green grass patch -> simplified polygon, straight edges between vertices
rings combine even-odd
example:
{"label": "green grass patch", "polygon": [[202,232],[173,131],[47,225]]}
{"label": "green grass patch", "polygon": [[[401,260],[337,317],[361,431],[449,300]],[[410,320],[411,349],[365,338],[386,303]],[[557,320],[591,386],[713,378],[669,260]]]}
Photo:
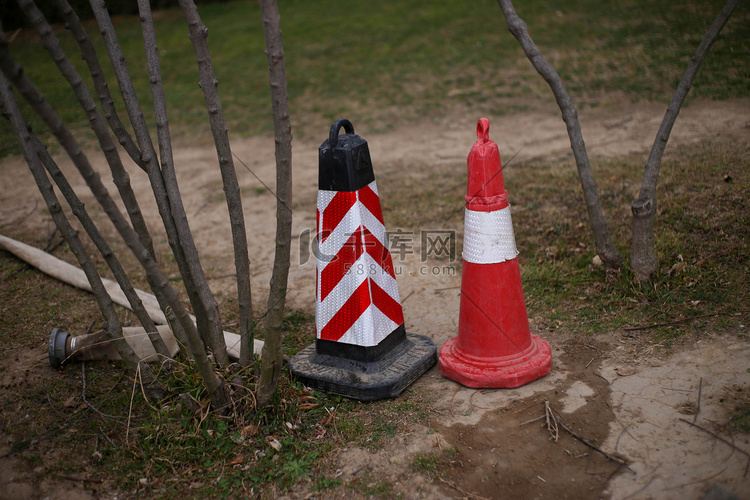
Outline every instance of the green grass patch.
{"label": "green grass patch", "polygon": [[411,471],[418,473],[424,473],[432,477],[442,475],[443,471],[452,467],[459,450],[452,446],[444,449],[439,453],[416,454],[412,460],[411,465]]}
{"label": "green grass patch", "polygon": [[339,478],[334,478],[323,476],[317,479],[311,489],[313,491],[326,491],[334,489],[342,484],[342,480]]}
{"label": "green grass patch", "polygon": [[743,408],[737,412],[733,416],[733,427],[745,433],[750,433],[750,406],[746,406],[748,407]]}
{"label": "green grass patch", "polygon": [[[575,174],[564,175],[552,170],[574,171],[573,165],[539,166],[533,169],[534,184],[524,183],[520,170],[511,196],[521,208],[514,216],[514,225],[521,250],[524,285],[529,310],[543,312],[538,326],[549,328],[563,327],[584,333],[604,333],[632,326],[653,326],[647,332],[668,343],[687,331],[736,329],[739,319],[735,314],[747,309],[749,283],[747,274],[734,272],[746,266],[750,248],[744,229],[750,222],[750,207],[744,200],[750,188],[749,179],[742,172],[750,162],[750,151],[745,147],[723,143],[706,143],[671,152],[663,163],[658,195],[659,211],[655,225],[657,253],[660,259],[659,272],[650,286],[637,284],[626,262],[621,275],[607,280],[602,269],[591,265],[594,254],[585,208]],[[628,207],[639,187],[643,159],[633,157],[600,165],[595,173],[603,205],[616,243],[627,256],[631,220]],[[731,172],[734,180],[726,182],[723,176]],[[545,180],[556,188],[545,187]]]}
{"label": "green grass patch", "polygon": [[362,476],[350,482],[347,486],[364,495],[369,497],[384,498],[390,498],[393,487],[392,483],[385,481],[374,476],[368,472]]}
{"label": "green grass patch", "polygon": [[[550,98],[547,86],[529,65],[516,40],[508,33],[499,7],[492,1],[475,3],[386,0],[374,5],[366,0],[351,0],[343,10],[336,1],[280,0],[280,6],[292,120],[296,132],[326,126],[334,119],[344,115],[373,131],[383,131],[406,119],[434,114],[451,107],[479,107],[497,115],[530,109],[540,97]],[[517,6],[538,46],[556,67],[580,106],[595,105],[594,92],[620,90],[631,99],[657,99],[667,103],[688,61],[723,2],[629,0],[625,2],[531,0]],[[234,137],[272,132],[271,110],[266,57],[258,3],[237,1],[200,5],[201,16],[209,29],[209,43],[230,132]],[[179,9],[167,9],[154,15],[172,133],[177,141],[211,140],[192,47]],[[750,47],[750,5],[740,4],[709,54],[693,85],[691,95],[725,99],[750,95],[750,69],[745,60]],[[11,52],[63,118],[85,142],[92,143],[92,135],[70,89],[31,32],[21,33],[11,45]],[[115,26],[148,121],[154,122],[138,17],[115,18]],[[55,31],[69,57],[89,83],[84,62],[78,56],[77,46],[68,32],[59,26]],[[0,157],[19,152],[8,123],[0,123]],[[108,59],[94,22],[85,23],[103,63]],[[105,70],[121,116],[126,118],[115,79],[105,63]],[[46,129],[24,104],[24,115],[37,131],[46,136]]]}
{"label": "green grass patch", "polygon": [[436,472],[436,465],[438,460],[438,456],[434,454],[417,454],[414,458],[411,465],[412,470],[416,472],[425,472],[432,473]]}

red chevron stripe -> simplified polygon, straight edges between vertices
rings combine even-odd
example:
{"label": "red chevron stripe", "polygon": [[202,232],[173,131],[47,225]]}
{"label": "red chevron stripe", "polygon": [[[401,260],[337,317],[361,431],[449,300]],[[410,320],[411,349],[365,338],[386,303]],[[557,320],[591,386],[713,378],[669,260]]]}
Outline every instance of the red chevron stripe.
{"label": "red chevron stripe", "polygon": [[389,295],[383,289],[379,287],[375,281],[370,279],[370,290],[372,297],[372,304],[376,307],[395,323],[399,325],[404,323],[403,313],[401,305]]}
{"label": "red chevron stripe", "polygon": [[321,272],[321,290],[320,301],[324,300],[351,268],[352,266],[363,253],[362,234],[362,228],[360,227],[353,233],[339,251]]}
{"label": "red chevron stripe", "polygon": [[324,242],[328,237],[336,228],[347,213],[356,202],[357,200],[356,192],[337,192],[336,194],[324,210],[320,237],[320,241]]}
{"label": "red chevron stripe", "polygon": [[365,245],[365,249],[370,256],[387,272],[395,279],[395,273],[390,253],[388,249],[365,227],[363,230]]}
{"label": "red chevron stripe", "polygon": [[324,340],[338,341],[351,327],[370,305],[370,295],[368,283],[369,280],[365,280],[349,298],[346,302],[323,328],[320,333],[320,338]]}
{"label": "red chevron stripe", "polygon": [[365,186],[358,191],[359,199],[366,208],[384,225],[384,221],[378,196],[369,186]]}

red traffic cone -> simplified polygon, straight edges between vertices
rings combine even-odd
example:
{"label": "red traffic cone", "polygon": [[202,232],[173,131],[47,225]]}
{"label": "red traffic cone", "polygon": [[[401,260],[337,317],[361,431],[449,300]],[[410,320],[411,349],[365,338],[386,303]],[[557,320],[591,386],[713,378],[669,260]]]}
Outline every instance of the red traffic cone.
{"label": "red traffic cone", "polygon": [[[289,361],[291,373],[308,386],[361,400],[369,400],[396,396],[436,362],[436,347],[429,337],[406,332],[402,310],[371,160],[367,142],[356,134],[348,119],[334,121],[328,140],[321,145],[319,152],[319,182],[317,222],[316,342],[301,351]],[[342,126],[347,134],[338,136]]]}
{"label": "red traffic cone", "polygon": [[468,387],[477,388],[512,388],[521,386],[549,373],[551,366],[551,350],[548,342],[530,333],[507,193],[505,189],[499,152],[496,143],[489,139],[489,121],[482,117],[477,124],[477,139],[468,157],[468,184],[466,202],[461,296],[459,317],[458,336],[444,343],[439,353],[439,369],[443,375]]}

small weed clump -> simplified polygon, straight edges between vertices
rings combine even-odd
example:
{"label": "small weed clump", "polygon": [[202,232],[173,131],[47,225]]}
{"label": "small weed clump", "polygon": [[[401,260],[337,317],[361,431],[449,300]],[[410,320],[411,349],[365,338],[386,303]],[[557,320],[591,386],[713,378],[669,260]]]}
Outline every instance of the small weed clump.
{"label": "small weed clump", "polygon": [[750,406],[738,410],[732,418],[734,427],[735,428],[745,433],[750,433]]}
{"label": "small weed clump", "polygon": [[393,486],[390,482],[374,477],[370,473],[366,473],[361,477],[356,479],[347,485],[348,487],[357,490],[362,494],[368,496],[380,497],[387,496],[391,493]]}
{"label": "small weed clump", "polygon": [[431,477],[440,476],[442,472],[450,468],[459,450],[454,447],[447,447],[439,453],[418,454],[414,456],[411,465],[411,471],[418,473],[424,473]]}

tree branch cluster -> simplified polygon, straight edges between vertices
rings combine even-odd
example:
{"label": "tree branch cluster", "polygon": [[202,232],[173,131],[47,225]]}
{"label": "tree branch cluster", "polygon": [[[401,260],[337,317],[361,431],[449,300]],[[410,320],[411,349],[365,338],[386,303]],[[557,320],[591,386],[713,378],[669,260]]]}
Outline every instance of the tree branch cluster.
{"label": "tree branch cluster", "polygon": [[[0,28],[0,94],[4,116],[10,121],[33,177],[56,224],[88,277],[105,321],[105,328],[122,358],[133,372],[140,372],[149,398],[159,400],[167,393],[149,366],[142,362],[122,338],[122,325],[92,260],[67,217],[53,187],[52,180],[95,246],[104,258],[165,365],[170,363],[166,347],[111,247],[100,232],[47,149],[26,124],[16,100],[14,87],[54,134],[125,243],[145,271],[147,280],[184,353],[193,360],[216,411],[226,411],[231,403],[226,384],[221,374],[228,361],[218,304],[207,283],[183,205],[176,174],[154,25],[149,0],[138,0],[145,54],[152,94],[158,146],[158,156],[107,8],[102,1],[90,0],[133,131],[134,139],[119,117],[98,57],[83,24],[66,0],[52,0],[75,37],[92,78],[98,103],[76,70],[34,0],[16,0],[40,36],[43,45],[70,86],[88,118],[109,167],[128,218],[121,211],[64,122],[11,56],[5,35]],[[269,54],[269,68],[277,136],[277,180],[279,199],[277,242],[266,332],[267,341],[257,390],[261,404],[269,403],[276,388],[281,362],[281,327],[288,274],[292,216],[285,207],[291,204],[291,136],[279,16],[275,0],[263,1],[263,22]],[[196,60],[230,215],[240,309],[240,365],[247,366],[253,361],[253,319],[247,237],[238,181],[207,41],[207,32],[193,0],[179,0],[196,56]],[[196,321],[193,320],[156,261],[153,243],[114,139],[140,168],[147,173],[171,250],[180,271]]]}

